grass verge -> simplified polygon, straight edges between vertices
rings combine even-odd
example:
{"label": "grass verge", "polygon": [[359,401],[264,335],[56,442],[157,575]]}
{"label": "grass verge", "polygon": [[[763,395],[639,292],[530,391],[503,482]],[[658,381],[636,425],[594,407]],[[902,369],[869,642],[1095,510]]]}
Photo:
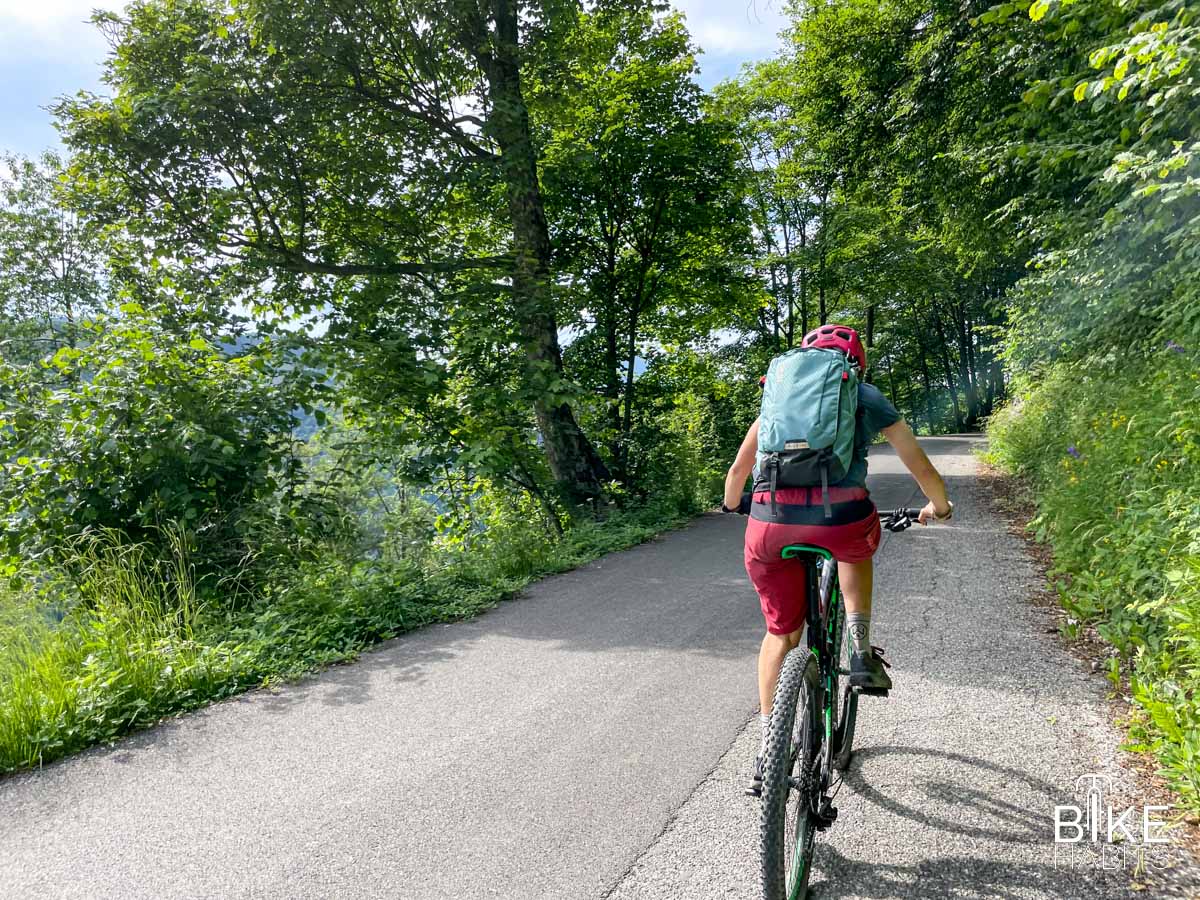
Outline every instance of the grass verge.
{"label": "grass verge", "polygon": [[183,545],[167,560],[149,558],[144,549],[96,540],[80,548],[69,600],[51,604],[24,591],[0,588],[0,774],[34,767],[255,686],[296,677],[319,667],[350,659],[370,645],[424,625],[466,618],[511,597],[536,578],[574,568],[605,554],[633,546],[687,522],[690,516],[673,508],[649,507],[616,513],[605,521],[581,523],[555,539],[531,530],[511,530],[466,549],[446,551],[420,561],[346,560],[334,555],[302,565],[253,602],[233,609],[200,603]]}
{"label": "grass verge", "polygon": [[1200,500],[1200,375],[1191,356],[1166,351],[1161,358],[1106,367],[1057,366],[1044,373],[1039,383],[1025,385],[1019,402],[995,417],[989,429],[991,461],[1027,480],[1034,490],[1038,513],[1028,527],[1054,551],[1050,575],[1065,613],[1064,636],[1073,640],[1089,627],[1115,649],[1106,672],[1116,688],[1127,682],[1134,711],[1129,749],[1154,753],[1164,776],[1189,811],[1200,811]]}

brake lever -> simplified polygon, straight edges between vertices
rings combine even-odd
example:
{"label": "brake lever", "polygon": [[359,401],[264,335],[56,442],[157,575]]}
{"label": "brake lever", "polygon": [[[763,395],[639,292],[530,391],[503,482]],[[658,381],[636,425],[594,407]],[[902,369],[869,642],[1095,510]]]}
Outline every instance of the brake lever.
{"label": "brake lever", "polygon": [[912,527],[913,521],[908,515],[892,516],[884,527],[891,532],[897,533]]}

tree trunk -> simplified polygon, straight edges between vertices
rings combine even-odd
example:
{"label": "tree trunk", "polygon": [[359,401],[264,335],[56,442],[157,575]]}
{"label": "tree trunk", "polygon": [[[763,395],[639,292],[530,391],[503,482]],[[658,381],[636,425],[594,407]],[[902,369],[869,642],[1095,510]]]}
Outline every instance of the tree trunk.
{"label": "tree trunk", "polygon": [[979,391],[979,381],[977,365],[977,356],[975,347],[976,339],[973,322],[968,314],[964,313],[966,337],[966,345],[968,352],[968,368],[971,383],[977,394]]}
{"label": "tree trunk", "polygon": [[785,253],[784,260],[785,288],[787,307],[787,317],[785,334],[786,338],[786,348],[791,349],[794,345],[794,324],[795,302],[794,271],[790,231],[785,213],[783,224],[784,249]]}
{"label": "tree trunk", "polygon": [[487,42],[473,48],[486,75],[491,109],[486,128],[500,149],[500,165],[513,232],[514,266],[512,276],[512,297],[526,357],[526,388],[530,394],[549,467],[563,495],[574,504],[599,497],[609,474],[598,454],[579,427],[568,403],[555,398],[550,386],[564,377],[554,306],[553,289],[550,267],[551,247],[529,121],[520,78],[518,0],[492,0],[495,30]]}
{"label": "tree trunk", "polygon": [[619,460],[621,444],[620,380],[618,372],[619,358],[618,342],[617,303],[615,295],[615,277],[609,279],[609,296],[605,297],[604,318],[603,324],[605,341],[605,396],[607,407],[607,416],[611,435],[608,442],[610,459],[614,461]]}
{"label": "tree trunk", "polygon": [[936,433],[935,417],[931,381],[924,348],[922,344],[919,349],[922,379],[924,387],[926,416],[929,431],[931,435]]}
{"label": "tree trunk", "polygon": [[826,294],[826,279],[827,247],[828,243],[827,236],[829,224],[828,219],[828,195],[826,191],[821,195],[820,212],[820,241],[818,275],[819,325],[825,325],[827,321]]}
{"label": "tree trunk", "polygon": [[930,435],[935,434],[935,418],[931,380],[928,368],[925,344],[921,337],[922,329],[915,307],[910,312],[915,335],[917,339],[917,347],[920,359],[920,363],[925,399],[925,411]]}
{"label": "tree trunk", "polygon": [[[903,370],[903,384],[905,397],[911,399],[916,397],[916,390],[910,368],[906,367]],[[909,404],[915,420],[918,408],[915,401]],[[899,405],[894,404],[899,411]]]}
{"label": "tree trunk", "polygon": [[938,337],[938,355],[949,390],[951,399],[956,431],[963,432],[963,420],[958,397],[958,390],[948,352],[948,345],[943,324],[935,306],[931,307],[931,317],[934,322]]}
{"label": "tree trunk", "polygon": [[995,407],[1004,402],[1006,394],[1003,372],[1003,367],[999,359],[993,358],[990,363],[988,375],[988,414],[994,411]]}
{"label": "tree trunk", "polygon": [[780,346],[780,338],[781,334],[779,310],[779,291],[777,266],[773,262],[770,267],[771,283],[772,311],[773,334],[774,346],[777,352]]}
{"label": "tree trunk", "polygon": [[966,325],[966,313],[960,298],[953,311],[959,347],[959,372],[964,389],[967,407],[966,426],[972,429],[977,424],[979,416],[979,402],[978,393],[973,382],[970,363],[971,351]]}
{"label": "tree trunk", "polygon": [[990,377],[990,371],[985,374],[985,385],[986,391],[983,408],[983,416],[990,416],[994,408],[995,396],[995,385],[994,380]]}
{"label": "tree trunk", "polygon": [[635,372],[637,341],[637,334],[640,312],[640,303],[635,303],[631,310],[626,356],[626,372],[624,402],[624,418],[622,430],[622,451],[619,464],[622,479],[627,481],[629,474],[628,445],[631,431],[635,388]]}
{"label": "tree trunk", "polygon": [[800,230],[800,244],[801,256],[803,263],[800,268],[800,301],[802,336],[807,335],[809,328],[808,301],[808,262],[806,253],[807,241],[807,217],[802,222]]}
{"label": "tree trunk", "polygon": [[818,325],[825,325],[827,320],[826,301],[826,286],[825,282],[826,262],[826,254],[823,247],[820,253],[818,274],[819,282],[818,286],[819,316],[819,320]]}

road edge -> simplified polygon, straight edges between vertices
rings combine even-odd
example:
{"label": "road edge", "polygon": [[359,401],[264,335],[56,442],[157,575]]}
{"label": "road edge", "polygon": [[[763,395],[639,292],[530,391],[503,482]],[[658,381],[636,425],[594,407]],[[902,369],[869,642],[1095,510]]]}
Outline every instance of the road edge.
{"label": "road edge", "polygon": [[[1047,635],[1105,689],[1110,721],[1124,740],[1129,738],[1129,720],[1135,713],[1127,677],[1122,677],[1121,690],[1113,691],[1111,681],[1104,673],[1104,661],[1111,657],[1111,645],[1104,641],[1091,626],[1082,629],[1078,639],[1069,640],[1060,625],[1067,621],[1068,615],[1059,602],[1050,572],[1054,563],[1053,553],[1047,545],[1036,540],[1027,527],[1036,515],[1032,491],[1027,481],[980,458],[976,463],[977,482],[980,494],[990,510],[1022,544],[1036,574],[1038,589],[1026,598],[1027,604],[1044,617]],[[1154,896],[1200,898],[1200,816],[1186,814],[1179,817],[1176,846],[1180,861],[1164,871],[1142,874],[1142,881],[1134,883],[1134,890],[1155,890]],[[1138,792],[1118,791],[1116,796],[1127,804],[1156,804],[1177,807],[1178,795],[1158,773],[1158,763],[1152,753],[1129,750],[1123,743],[1117,747],[1116,758]]]}

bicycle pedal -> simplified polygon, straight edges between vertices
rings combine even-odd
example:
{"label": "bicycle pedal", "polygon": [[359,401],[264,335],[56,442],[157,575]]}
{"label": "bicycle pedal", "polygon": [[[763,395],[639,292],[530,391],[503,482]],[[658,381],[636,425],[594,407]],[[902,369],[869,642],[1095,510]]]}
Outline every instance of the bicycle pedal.
{"label": "bicycle pedal", "polygon": [[820,809],[813,815],[813,824],[817,831],[822,831],[828,828],[836,821],[838,814],[838,809],[832,805],[830,801],[826,798],[822,803]]}
{"label": "bicycle pedal", "polygon": [[887,698],[890,694],[890,690],[886,689],[859,687],[854,687],[853,690],[861,695]]}

